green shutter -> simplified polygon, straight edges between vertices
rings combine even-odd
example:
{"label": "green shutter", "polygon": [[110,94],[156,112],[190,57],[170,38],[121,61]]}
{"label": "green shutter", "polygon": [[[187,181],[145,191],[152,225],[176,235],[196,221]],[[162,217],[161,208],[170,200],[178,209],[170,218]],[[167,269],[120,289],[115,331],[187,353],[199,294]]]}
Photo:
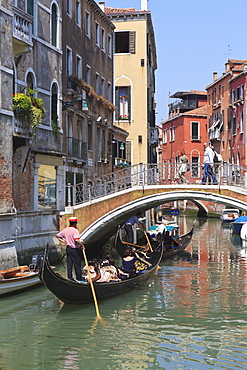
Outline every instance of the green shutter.
{"label": "green shutter", "polygon": [[119,87],[115,87],[115,105],[117,108],[117,110],[115,112],[115,116],[116,120],[119,120],[119,110],[120,112],[119,107]]}
{"label": "green shutter", "polygon": [[127,87],[128,95],[128,117],[130,123],[131,120],[131,86],[129,86]]}

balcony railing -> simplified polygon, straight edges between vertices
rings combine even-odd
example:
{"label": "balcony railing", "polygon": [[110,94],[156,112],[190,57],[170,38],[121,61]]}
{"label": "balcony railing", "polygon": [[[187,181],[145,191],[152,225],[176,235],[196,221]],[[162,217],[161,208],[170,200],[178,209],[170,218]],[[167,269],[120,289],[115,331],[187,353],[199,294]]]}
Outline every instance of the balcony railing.
{"label": "balcony railing", "polygon": [[13,20],[13,37],[22,43],[32,46],[32,29],[33,17],[29,14],[16,7],[13,6],[13,11],[14,15]]}
{"label": "balcony railing", "polygon": [[32,130],[32,129],[28,122],[27,121],[27,117],[26,115],[18,114],[15,113],[14,117],[13,126],[13,131],[15,136],[19,136],[24,138],[28,138],[33,135]]}
{"label": "balcony railing", "polygon": [[109,153],[102,151],[98,151],[97,156],[97,162],[109,163],[110,159],[110,153]]}
{"label": "balcony railing", "polygon": [[176,101],[170,104],[169,105],[169,113],[176,109],[185,110],[191,110],[197,108],[197,105],[196,100],[176,100]]}
{"label": "balcony railing", "polygon": [[85,162],[87,159],[87,143],[81,140],[73,138],[67,138],[68,156],[71,157],[84,160]]}

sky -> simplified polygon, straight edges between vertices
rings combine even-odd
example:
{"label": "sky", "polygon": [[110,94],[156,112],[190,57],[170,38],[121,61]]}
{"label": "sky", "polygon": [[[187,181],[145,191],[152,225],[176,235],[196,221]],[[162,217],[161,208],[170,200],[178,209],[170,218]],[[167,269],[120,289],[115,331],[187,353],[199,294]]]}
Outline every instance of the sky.
{"label": "sky", "polygon": [[[234,1],[230,0],[208,0],[204,1],[192,0],[187,1],[181,0],[172,1],[166,0],[149,0],[149,9],[151,13],[155,36],[158,67],[156,74],[156,92],[155,97],[157,104],[156,124],[160,125],[162,121],[168,119],[168,105],[172,98],[168,97],[178,91],[202,90],[213,81],[213,72],[218,72],[219,78],[225,70],[225,64],[228,59],[247,59],[247,24],[246,20],[247,8],[247,0]],[[134,7],[137,11],[141,9],[141,0],[105,0],[105,5],[120,8]]]}

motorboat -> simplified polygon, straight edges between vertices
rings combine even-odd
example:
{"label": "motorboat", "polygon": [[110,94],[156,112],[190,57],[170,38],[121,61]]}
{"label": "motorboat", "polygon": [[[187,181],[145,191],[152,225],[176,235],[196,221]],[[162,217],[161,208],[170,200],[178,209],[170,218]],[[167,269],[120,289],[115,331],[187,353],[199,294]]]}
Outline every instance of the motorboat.
{"label": "motorboat", "polygon": [[247,222],[247,215],[242,215],[244,216],[241,216],[231,223],[231,226],[232,232],[237,234],[240,235],[243,224],[244,226]]}
{"label": "motorboat", "polygon": [[226,224],[230,223],[229,224],[234,221],[238,218],[240,217],[240,211],[237,209],[223,209],[220,218],[222,221],[222,223]]}

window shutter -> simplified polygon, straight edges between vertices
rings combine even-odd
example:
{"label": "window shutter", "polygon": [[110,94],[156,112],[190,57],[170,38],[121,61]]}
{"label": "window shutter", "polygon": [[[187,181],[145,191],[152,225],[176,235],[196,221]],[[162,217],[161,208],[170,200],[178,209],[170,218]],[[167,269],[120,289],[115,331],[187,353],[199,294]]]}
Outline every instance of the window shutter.
{"label": "window shutter", "polygon": [[131,120],[131,86],[129,86],[127,87],[128,97],[128,119],[130,123]]}
{"label": "window shutter", "polygon": [[112,35],[112,49],[113,55],[115,52],[115,48],[116,50],[115,45],[115,32],[113,32]]}
{"label": "window shutter", "polygon": [[117,108],[115,111],[115,120],[119,120],[119,87],[115,87],[115,105]]}
{"label": "window shutter", "polygon": [[131,54],[135,54],[135,46],[136,40],[135,42],[136,36],[136,31],[130,31],[130,52]]}

